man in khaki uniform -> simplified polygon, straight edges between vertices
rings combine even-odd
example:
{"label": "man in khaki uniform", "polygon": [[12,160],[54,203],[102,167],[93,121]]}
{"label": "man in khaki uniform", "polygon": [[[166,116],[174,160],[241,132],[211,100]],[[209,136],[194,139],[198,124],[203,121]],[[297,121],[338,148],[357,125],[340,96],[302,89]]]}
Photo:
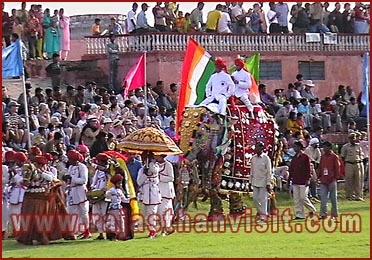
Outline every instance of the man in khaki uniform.
{"label": "man in khaki uniform", "polygon": [[357,141],[356,134],[352,132],[349,136],[349,143],[345,144],[341,150],[341,158],[345,164],[345,189],[347,198],[350,200],[364,201],[363,196],[363,176],[364,171],[363,166],[363,161],[364,155],[361,147]]}

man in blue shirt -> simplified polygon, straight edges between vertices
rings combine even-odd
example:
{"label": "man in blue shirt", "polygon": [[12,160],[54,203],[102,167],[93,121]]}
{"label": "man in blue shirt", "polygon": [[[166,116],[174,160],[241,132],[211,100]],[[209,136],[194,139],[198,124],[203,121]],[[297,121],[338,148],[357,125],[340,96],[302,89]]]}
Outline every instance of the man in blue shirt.
{"label": "man in blue shirt", "polygon": [[289,9],[287,4],[283,2],[280,2],[276,5],[275,10],[276,12],[280,14],[280,15],[278,18],[278,22],[282,33],[287,33],[289,32],[288,27],[288,17]]}
{"label": "man in blue shirt", "polygon": [[300,100],[301,103],[298,108],[298,112],[303,114],[304,118],[305,128],[311,128],[310,111],[309,103],[307,99],[305,98],[304,98]]}
{"label": "man in blue shirt", "polygon": [[138,160],[135,158],[135,154],[131,153],[127,153],[128,159],[126,162],[127,167],[131,175],[136,193],[137,193],[138,189],[137,178],[139,170],[143,167],[142,163]]}
{"label": "man in blue shirt", "polygon": [[141,10],[137,17],[136,29],[136,33],[156,32],[159,31],[154,28],[149,26],[148,21],[146,15],[146,11],[147,11],[149,6],[145,3],[144,2],[141,6]]}
{"label": "man in blue shirt", "polygon": [[116,18],[113,17],[110,19],[111,23],[109,26],[109,34],[120,35],[120,34],[124,34],[123,30],[120,24],[116,22]]}

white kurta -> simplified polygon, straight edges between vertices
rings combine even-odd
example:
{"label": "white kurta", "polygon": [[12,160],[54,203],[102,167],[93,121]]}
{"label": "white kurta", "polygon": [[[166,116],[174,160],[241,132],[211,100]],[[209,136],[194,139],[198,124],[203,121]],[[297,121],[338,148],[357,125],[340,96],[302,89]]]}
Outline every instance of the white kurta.
{"label": "white kurta", "polygon": [[159,164],[159,187],[162,198],[161,203],[158,208],[158,214],[160,215],[163,227],[169,228],[171,225],[171,221],[174,216],[172,199],[175,198],[175,193],[173,181],[174,181],[174,172],[173,167],[171,163],[167,161]]}
{"label": "white kurta", "polygon": [[86,195],[87,189],[86,185],[88,180],[88,170],[87,166],[79,162],[76,166],[72,165],[69,166],[68,171],[69,175],[71,176],[71,180],[70,189],[68,193],[67,200],[67,210],[69,214],[78,216],[79,220],[79,225],[75,225],[75,231],[80,233],[84,232],[89,229],[89,202]]}
{"label": "white kurta", "polygon": [[160,167],[159,174],[159,185],[158,183],[159,188],[162,198],[173,199],[175,196],[175,191],[173,182],[174,180],[174,172],[173,167],[171,163],[167,161],[163,162],[165,163],[159,163],[159,169]]}
{"label": "white kurta", "polygon": [[107,172],[103,171],[97,169],[94,174],[91,186],[91,189],[97,189],[101,190],[105,188],[107,184],[107,182],[109,175]]}
{"label": "white kurta", "polygon": [[9,181],[9,177],[8,166],[4,165],[2,165],[2,209],[2,231],[6,231],[9,220],[9,207],[7,199],[8,194],[7,193],[8,185]]}
{"label": "white kurta", "polygon": [[161,203],[161,196],[158,184],[159,184],[159,167],[158,163],[150,162],[148,171],[147,176],[144,172],[144,167],[141,168],[138,173],[137,182],[139,186],[140,196],[139,194],[139,199],[143,204],[148,205],[157,205]]}
{"label": "white kurta", "polygon": [[71,181],[70,190],[68,193],[68,205],[77,205],[86,201],[87,201],[87,197],[86,195],[87,189],[86,184],[87,186],[88,176],[88,170],[87,166],[79,162],[76,166],[72,165],[69,166],[68,172],[71,177]]}
{"label": "white kurta", "polygon": [[229,74],[223,71],[221,71],[212,75],[209,80],[206,86],[206,97],[208,97],[199,104],[202,106],[207,106],[213,102],[214,100],[218,101],[218,113],[224,115],[226,114],[227,100],[232,94],[233,96],[235,86]]}
{"label": "white kurta", "polygon": [[7,197],[7,190],[9,182],[9,177],[8,166],[6,165],[2,165],[2,186],[3,198],[3,202]]}
{"label": "white kurta", "polygon": [[26,187],[20,184],[23,182],[23,172],[21,168],[17,167],[15,175],[10,179],[10,183],[9,183],[11,186],[8,193],[8,201],[10,205],[17,205],[22,203],[24,198],[25,188]]}
{"label": "white kurta", "polygon": [[[98,233],[103,233],[104,218],[106,214],[108,203],[103,200],[99,200],[101,201],[96,201],[92,203],[92,221],[93,223],[97,228]],[[109,176],[107,172],[96,169],[92,182],[91,187],[92,190],[97,189],[101,190],[105,188],[106,188],[107,182]]]}
{"label": "white kurta", "polygon": [[244,95],[246,95],[248,96],[250,88],[251,88],[252,84],[250,73],[243,69],[241,69],[241,70],[233,72],[231,76],[235,79],[234,80],[238,81],[239,82],[235,84],[235,88],[234,95],[239,98]]}
{"label": "white kurta", "polygon": [[232,74],[232,76],[238,83],[235,84],[235,88],[234,95],[239,98],[246,105],[249,110],[249,111],[253,111],[253,107],[249,99],[249,95],[250,89],[252,85],[252,82],[250,73],[243,69],[236,71]]}
{"label": "white kurta", "polygon": [[128,203],[130,202],[130,198],[125,196],[122,190],[118,188],[114,187],[113,187],[106,191],[106,196],[109,196],[111,200],[111,201],[108,207],[109,210],[119,209],[123,208],[122,207],[121,203]]}
{"label": "white kurta", "polygon": [[58,179],[58,171],[56,167],[52,166],[51,167],[50,165],[49,170],[52,175],[53,179],[56,178]]}

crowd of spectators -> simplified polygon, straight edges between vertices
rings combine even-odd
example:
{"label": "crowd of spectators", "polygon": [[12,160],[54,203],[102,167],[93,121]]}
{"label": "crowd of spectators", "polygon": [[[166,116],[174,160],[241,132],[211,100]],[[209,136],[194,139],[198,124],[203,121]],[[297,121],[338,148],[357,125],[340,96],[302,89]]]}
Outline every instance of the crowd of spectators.
{"label": "crowd of spectators", "polygon": [[140,7],[137,3],[133,3],[132,8],[127,14],[127,18],[124,24],[120,25],[113,17],[108,29],[100,30],[100,19],[97,18],[92,26],[92,35],[103,35],[107,33],[121,34],[125,32],[130,34],[150,32],[168,32],[191,33],[195,32],[247,34],[252,33],[290,33],[290,25],[293,33],[360,33],[365,34],[369,32],[369,6],[358,2],[352,7],[350,3],[345,3],[341,12],[341,3],[334,3],[334,9],[330,11],[330,3],[324,2],[305,3],[304,5],[300,2],[293,4],[290,9],[288,4],[283,2],[276,3],[272,2],[268,3],[269,11],[265,14],[263,7],[265,2],[254,3],[252,7],[247,10],[243,5],[248,5],[243,2],[226,2],[223,4],[217,4],[215,10],[204,11],[205,4],[202,2],[197,3],[197,7],[190,12],[181,11],[177,2],[157,2],[151,10],[154,20],[153,26],[149,24],[147,17],[147,12],[150,7],[147,3],[143,3]]}
{"label": "crowd of spectators", "polygon": [[30,60],[37,59],[52,59],[52,55],[56,53],[60,54],[62,60],[67,59],[68,52],[70,51],[70,18],[64,14],[64,8],[54,10],[52,14],[51,11],[48,7],[43,11],[41,4],[31,4],[30,9],[27,11],[27,3],[22,1],[20,10],[12,9],[10,14],[4,11],[5,5],[3,1],[2,6],[2,46],[5,47],[11,44],[11,34],[17,34],[24,44],[26,48],[26,53],[25,58]]}
{"label": "crowd of spectators", "polygon": [[289,131],[303,135],[316,129],[321,128],[326,132],[341,132],[346,131],[345,126],[356,125],[358,130],[365,130],[367,122],[365,108],[361,103],[361,93],[357,96],[351,86],[339,85],[338,89],[332,97],[326,97],[322,100],[313,93],[313,88],[316,87],[312,80],[304,80],[302,74],[297,74],[295,83],[289,83],[287,90],[283,89],[275,89],[273,96],[265,92],[267,88],[265,84],[260,84],[259,89],[262,102],[266,106],[269,113],[274,116],[279,128],[282,132]]}
{"label": "crowd of spectators", "polygon": [[[367,106],[364,106],[361,102],[362,93],[356,94],[350,86],[339,85],[338,89],[332,97],[326,97],[322,100],[318,97],[314,95],[313,88],[316,87],[312,80],[305,80],[301,74],[297,74],[295,83],[288,83],[288,90],[282,89],[276,89],[273,96],[266,92],[267,86],[260,83],[259,88],[262,104],[273,117],[278,125],[280,136],[278,146],[282,152],[274,160],[276,181],[279,189],[286,188],[281,183],[287,181],[288,175],[288,171],[291,160],[295,154],[294,145],[297,142],[301,142],[306,151],[311,152],[311,147],[315,145],[319,146],[326,141],[323,134],[349,134],[354,133],[360,142],[368,147],[367,132]],[[312,194],[311,198],[317,202],[316,188],[316,184],[312,183]],[[336,153],[340,153],[340,147],[334,143],[332,148]],[[365,149],[366,156],[369,152]]]}
{"label": "crowd of spectators", "polygon": [[[42,25],[38,16],[42,13],[40,5],[33,4],[30,11],[25,10],[26,4],[22,2],[22,9],[14,12],[14,17],[8,17],[12,25],[4,37],[16,34],[28,45],[28,59],[54,58],[47,72],[57,76],[52,82],[52,88],[34,88],[30,82],[26,83],[26,92],[19,95],[18,99],[13,99],[8,95],[6,86],[2,88],[2,131],[3,135],[2,148],[3,152],[11,150],[25,152],[31,158],[35,150],[39,149],[41,154],[49,154],[48,163],[57,169],[59,176],[65,176],[67,169],[67,151],[75,149],[83,155],[85,164],[92,167],[91,160],[104,151],[115,150],[125,136],[140,128],[151,126],[162,130],[177,142],[175,118],[179,95],[177,83],[171,83],[167,91],[163,81],[158,81],[154,87],[150,84],[130,92],[128,97],[113,93],[91,81],[79,86],[68,85],[62,91],[57,72],[59,57],[65,59],[69,48],[63,47],[63,43],[54,41],[50,46],[48,35],[63,35],[63,20],[67,20],[63,13],[63,9],[56,10],[53,17],[49,17],[49,9],[45,10]],[[289,183],[289,168],[296,153],[295,149],[296,143],[301,142],[305,152],[312,160],[312,176],[309,196],[313,202],[318,202],[317,185],[315,169],[319,162],[321,153],[319,147],[325,141],[322,134],[336,132],[355,133],[365,153],[364,164],[368,163],[368,151],[366,107],[361,104],[361,92],[358,96],[350,86],[340,85],[336,93],[331,97],[326,97],[322,100],[313,93],[314,83],[298,74],[294,83],[288,84],[288,89],[275,89],[274,95],[268,94],[266,84],[259,84],[261,104],[275,119],[279,127],[278,152],[273,160],[275,187],[279,190],[285,189],[285,182]],[[218,4],[215,10],[208,13],[206,25],[203,21],[203,3],[199,3],[191,14],[186,13],[184,18],[176,3],[157,3],[153,10],[155,21],[154,27],[148,26],[145,14],[149,5],[142,4],[140,13],[136,16],[138,4],[134,3],[127,20],[126,31],[130,33],[139,33],[149,31],[163,31],[192,32],[201,31],[223,33],[267,33],[267,28],[261,4],[254,4],[253,9],[245,12],[241,3],[225,5]],[[307,29],[298,32],[352,32],[346,31],[343,23],[337,23],[338,19],[335,11],[329,13],[327,21],[324,15],[315,14],[318,2],[303,8],[309,21]],[[269,22],[269,33],[289,33],[288,24],[285,24],[282,14],[289,13],[285,3],[270,3],[270,10],[267,15]],[[137,190],[137,175],[142,165],[139,156],[130,155],[127,164]],[[368,22],[361,9],[362,5],[357,4],[350,16],[354,19],[354,30],[359,33],[358,14],[364,17],[363,24]],[[121,34],[125,31],[113,17],[107,33]],[[294,4],[290,12],[297,19],[301,18],[302,7]],[[102,35],[99,25],[100,21],[97,18],[91,32],[96,35]],[[326,13],[328,5],[320,5],[321,13]],[[29,115],[29,126],[24,113],[27,107]],[[296,20],[292,19],[295,34]],[[48,19],[51,25],[45,25]],[[341,6],[336,3],[336,10]],[[332,147],[338,152],[338,147]],[[138,27],[144,25],[148,27]]]}
{"label": "crowd of spectators", "polygon": [[[175,112],[178,97],[177,84],[173,83],[169,86],[169,91],[165,91],[163,81],[158,81],[156,86],[147,85],[148,95],[146,104],[143,88],[130,92],[128,97],[124,99],[122,94],[115,95],[108,92],[106,88],[97,86],[95,82],[88,82],[84,85],[74,86],[68,85],[63,94],[60,86],[44,89],[39,87],[34,90],[30,83],[26,83],[26,98],[29,110],[30,128],[30,134],[26,126],[24,97],[23,92],[17,100],[12,100],[7,93],[7,88],[3,86],[3,145],[18,150],[29,148],[27,142],[29,136],[31,136],[31,144],[50,151],[52,147],[47,143],[55,139],[56,132],[62,135],[55,144],[54,150],[82,144],[89,146],[92,157],[106,148],[114,149],[117,143],[129,133],[139,128],[152,125],[162,129],[172,137],[175,138]],[[61,156],[65,150],[60,150]],[[63,142],[63,146],[59,146]]]}

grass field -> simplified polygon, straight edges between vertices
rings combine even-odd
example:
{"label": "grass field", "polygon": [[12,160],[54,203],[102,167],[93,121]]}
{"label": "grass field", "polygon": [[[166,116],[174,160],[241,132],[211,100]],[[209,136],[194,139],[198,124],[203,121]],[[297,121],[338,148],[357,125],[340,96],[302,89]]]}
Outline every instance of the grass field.
{"label": "grass field", "polygon": [[[125,258],[134,257],[151,258],[155,257],[166,258],[184,257],[199,258],[231,257],[246,258],[278,257],[283,258],[299,257],[304,258],[328,258],[332,257],[347,258],[370,258],[370,202],[369,198],[364,202],[349,201],[339,198],[339,213],[357,213],[361,218],[361,232],[355,233],[341,233],[340,226],[345,225],[346,222],[337,223],[336,232],[326,233],[322,227],[322,222],[320,222],[320,230],[312,234],[306,230],[304,221],[294,221],[290,224],[298,228],[302,227],[303,231],[298,233],[287,233],[282,230],[288,228],[288,224],[282,224],[276,225],[277,221],[270,222],[262,225],[253,224],[251,233],[246,233],[242,227],[236,234],[231,232],[228,224],[226,233],[212,233],[211,229],[206,233],[175,233],[166,237],[159,236],[154,239],[147,239],[147,233],[136,234],[135,239],[127,241],[96,241],[92,239],[72,241],[54,241],[46,246],[39,245],[27,246],[19,244],[14,240],[2,240],[2,258],[9,258],[13,257],[20,258],[51,258],[55,257],[72,258]],[[277,196],[280,211],[289,207],[293,213],[292,205],[287,194]],[[204,203],[199,203],[199,210],[190,209],[190,216],[200,212],[207,213],[210,206]],[[262,233],[257,232],[258,228],[266,228],[270,231]],[[252,207],[251,199],[246,198],[247,206]],[[279,229],[277,233],[271,231],[273,226]],[[238,224],[231,225],[234,231],[238,228]],[[203,221],[199,229],[206,229]],[[224,201],[226,212],[229,206]],[[318,210],[321,205],[315,204]]]}

